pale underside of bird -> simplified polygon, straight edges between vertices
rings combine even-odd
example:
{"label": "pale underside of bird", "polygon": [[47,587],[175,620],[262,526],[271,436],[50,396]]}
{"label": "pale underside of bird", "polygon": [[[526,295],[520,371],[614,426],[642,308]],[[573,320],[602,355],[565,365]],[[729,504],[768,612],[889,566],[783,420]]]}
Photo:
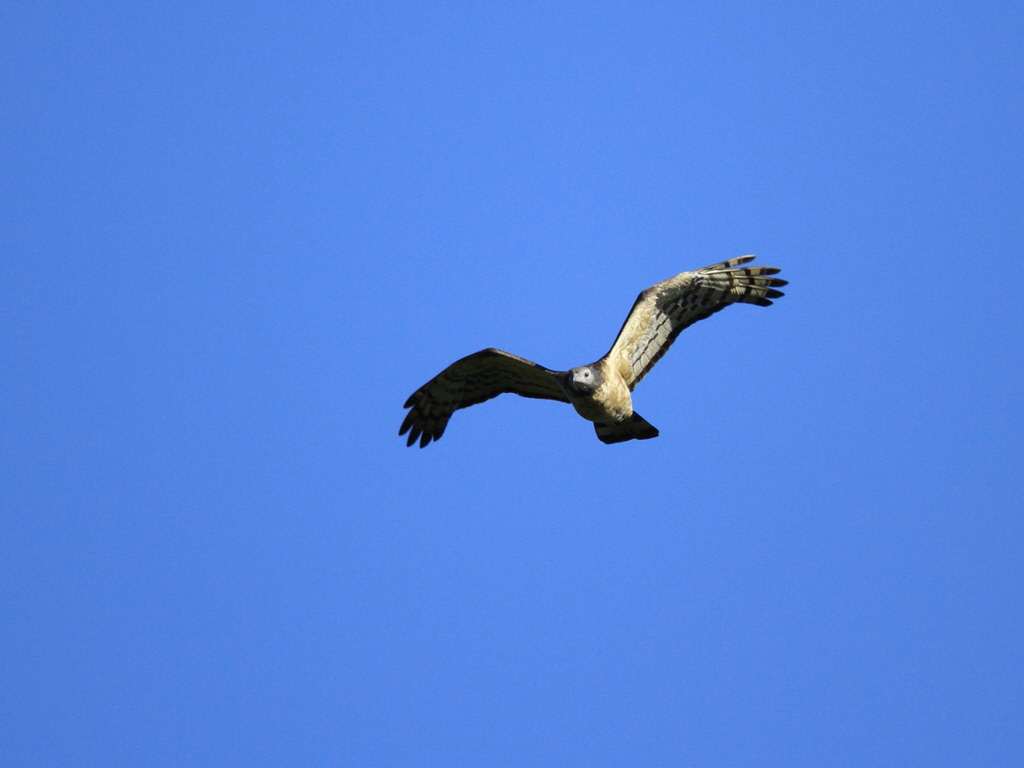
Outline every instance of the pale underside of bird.
{"label": "pale underside of bird", "polygon": [[606,444],[659,436],[658,430],[633,411],[631,393],[638,382],[648,373],[684,328],[736,302],[767,306],[784,294],[777,289],[788,282],[772,276],[781,271],[774,267],[743,267],[755,256],[742,256],[673,277],[640,292],[609,352],[596,362],[564,371],[551,370],[518,356],[491,347],[458,360],[413,393],[403,406],[410,409],[400,428],[399,436],[409,432],[407,446],[419,440],[421,448],[442,436],[453,412],[506,393],[571,403],[580,416],[594,423],[598,438]]}

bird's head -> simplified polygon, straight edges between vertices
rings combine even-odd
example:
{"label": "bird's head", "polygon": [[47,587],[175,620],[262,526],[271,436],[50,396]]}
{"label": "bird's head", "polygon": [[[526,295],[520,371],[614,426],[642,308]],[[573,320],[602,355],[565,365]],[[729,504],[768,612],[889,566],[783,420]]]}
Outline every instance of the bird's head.
{"label": "bird's head", "polygon": [[591,395],[595,393],[603,383],[603,377],[597,367],[592,365],[587,365],[574,368],[569,371],[569,382],[570,386],[575,393],[585,395]]}

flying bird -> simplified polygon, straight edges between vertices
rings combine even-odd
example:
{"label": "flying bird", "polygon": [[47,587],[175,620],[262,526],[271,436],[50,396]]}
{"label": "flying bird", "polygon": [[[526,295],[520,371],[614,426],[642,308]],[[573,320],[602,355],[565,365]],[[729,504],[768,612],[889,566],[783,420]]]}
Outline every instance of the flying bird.
{"label": "flying bird", "polygon": [[594,423],[597,436],[604,444],[657,437],[660,432],[632,409],[631,391],[662,356],[683,329],[737,301],[767,307],[784,294],[777,289],[788,282],[772,276],[781,271],[774,267],[742,267],[755,256],[743,256],[672,277],[640,292],[609,352],[596,362],[559,372],[501,350],[488,348],[458,360],[413,393],[403,406],[409,409],[398,434],[409,433],[407,445],[411,446],[419,439],[421,448],[442,436],[453,412],[506,393],[570,403],[581,416]]}

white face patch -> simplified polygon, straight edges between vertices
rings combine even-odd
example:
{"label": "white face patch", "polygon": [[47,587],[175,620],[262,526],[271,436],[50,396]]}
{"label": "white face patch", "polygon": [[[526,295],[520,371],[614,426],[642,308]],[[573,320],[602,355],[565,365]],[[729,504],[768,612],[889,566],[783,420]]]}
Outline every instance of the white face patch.
{"label": "white face patch", "polygon": [[603,383],[603,378],[598,370],[591,366],[582,366],[572,370],[572,375],[571,379],[573,391],[580,395],[589,397],[595,394]]}

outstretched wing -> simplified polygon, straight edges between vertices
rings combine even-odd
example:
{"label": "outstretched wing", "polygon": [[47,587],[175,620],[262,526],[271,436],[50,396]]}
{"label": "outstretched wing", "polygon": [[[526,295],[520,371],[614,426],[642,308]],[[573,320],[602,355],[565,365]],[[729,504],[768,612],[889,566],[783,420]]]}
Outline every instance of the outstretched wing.
{"label": "outstretched wing", "polygon": [[570,402],[557,381],[554,372],[530,361],[497,349],[489,348],[458,360],[417,390],[403,406],[411,409],[403,421],[399,435],[409,432],[407,445],[411,446],[419,437],[421,447],[441,437],[451,416],[456,410],[480,403],[503,393],[512,393],[526,397]]}
{"label": "outstretched wing", "polygon": [[648,288],[639,295],[606,358],[623,377],[631,391],[668,349],[679,333],[685,328],[737,301],[765,306],[773,304],[771,300],[783,296],[776,288],[786,285],[788,281],[772,277],[781,270],[774,267],[740,267],[755,257],[744,256],[678,275]]}

